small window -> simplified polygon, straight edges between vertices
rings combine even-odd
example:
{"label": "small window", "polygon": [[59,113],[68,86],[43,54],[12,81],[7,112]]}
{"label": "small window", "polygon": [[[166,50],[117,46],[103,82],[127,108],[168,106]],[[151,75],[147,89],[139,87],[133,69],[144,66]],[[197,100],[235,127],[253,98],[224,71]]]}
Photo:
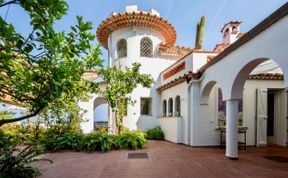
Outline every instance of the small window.
{"label": "small window", "polygon": [[178,117],[179,116],[181,115],[180,111],[181,105],[180,100],[180,96],[178,96],[180,95],[176,96],[175,101],[175,111],[174,116]]}
{"label": "small window", "polygon": [[146,98],[140,98],[140,109],[141,115],[145,115],[152,116],[152,98],[148,97]]}
{"label": "small window", "polygon": [[168,105],[169,103],[168,116],[172,116],[173,114],[173,99],[171,98],[169,98],[169,102]]}
{"label": "small window", "polygon": [[153,47],[152,40],[149,38],[147,37],[145,37],[141,39],[140,44],[140,56],[143,57],[150,57],[151,59],[152,55]]}
{"label": "small window", "polygon": [[121,58],[127,57],[127,43],[125,39],[122,39],[118,41],[117,46],[117,53],[118,59]]}
{"label": "small window", "polygon": [[238,31],[237,27],[235,26],[233,26],[232,29],[232,34],[236,34]]}
{"label": "small window", "polygon": [[163,102],[162,108],[163,106],[163,117],[166,117],[167,115],[167,102],[165,99]]}

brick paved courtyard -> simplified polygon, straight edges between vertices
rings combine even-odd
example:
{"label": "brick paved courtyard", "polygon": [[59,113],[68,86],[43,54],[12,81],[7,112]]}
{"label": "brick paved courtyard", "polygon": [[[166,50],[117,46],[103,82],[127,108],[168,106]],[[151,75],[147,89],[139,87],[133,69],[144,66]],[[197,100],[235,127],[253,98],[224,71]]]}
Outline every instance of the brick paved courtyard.
{"label": "brick paved courtyard", "polygon": [[[239,151],[240,157],[238,161],[227,160],[224,154],[225,150],[222,148],[194,148],[183,145],[180,145],[164,141],[149,141],[145,149],[133,151],[129,150],[120,150],[103,153],[98,152],[94,153],[73,152],[49,153],[45,156],[54,161],[52,165],[46,162],[39,162],[36,164],[42,171],[42,178],[92,178],[96,177],[103,178],[107,177],[128,178],[163,178],[169,177],[173,178],[198,177],[234,177],[262,177],[260,178],[269,177],[288,177],[288,163],[281,163],[264,158],[263,156],[279,156],[288,157],[288,148],[274,146],[270,146],[266,148],[259,148],[249,147],[245,150]],[[149,159],[127,159],[127,155],[132,152],[148,152]]]}

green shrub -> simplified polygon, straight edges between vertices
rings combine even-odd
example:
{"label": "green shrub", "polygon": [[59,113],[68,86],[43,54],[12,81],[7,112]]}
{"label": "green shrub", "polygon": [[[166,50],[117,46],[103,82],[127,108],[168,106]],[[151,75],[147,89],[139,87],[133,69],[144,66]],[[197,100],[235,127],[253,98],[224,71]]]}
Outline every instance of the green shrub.
{"label": "green shrub", "polygon": [[5,134],[0,128],[0,149],[4,150],[8,149],[12,149],[12,148],[16,147],[16,146],[18,143],[19,142],[17,138],[14,136],[10,134]]}
{"label": "green shrub", "polygon": [[93,132],[84,136],[81,141],[81,150],[88,151],[88,152],[99,151],[106,152],[104,151],[108,151],[113,147],[111,146],[115,146],[115,144],[113,144],[113,137],[116,137],[112,135],[109,135],[105,132],[100,131],[96,131],[94,132]]}
{"label": "green shrub", "polygon": [[132,149],[143,148],[145,143],[146,143],[145,135],[146,134],[139,130],[134,131],[130,131],[127,129],[125,129],[118,135],[120,143],[121,148],[124,149]]}
{"label": "green shrub", "polygon": [[156,128],[151,129],[147,131],[147,138],[153,140],[164,140],[165,136],[164,137],[164,132],[162,131],[160,127],[156,127]]}
{"label": "green shrub", "polygon": [[121,141],[119,135],[113,135],[112,138],[111,148],[113,149],[117,149],[115,150],[120,149],[122,148],[121,143]]}
{"label": "green shrub", "polygon": [[21,144],[25,144],[40,145],[44,146],[45,151],[59,151],[64,150],[79,151],[83,150],[89,152],[100,151],[104,152],[113,149],[132,149],[143,148],[145,143],[146,143],[145,134],[139,130],[133,131],[129,131],[128,129],[124,129],[119,135],[109,135],[105,129],[99,129],[99,130],[86,135],[85,135],[78,131],[66,129],[68,128],[60,125],[55,125],[51,126],[47,129],[42,128],[36,125],[30,125],[24,126],[19,124],[12,133],[13,135],[5,134],[5,136],[1,136],[1,131],[0,134],[0,149],[2,145],[7,145],[6,142],[15,143],[14,145]]}
{"label": "green shrub", "polygon": [[40,125],[38,124],[28,124],[24,125],[22,124],[18,124],[12,123],[14,124],[6,124],[0,129],[6,134],[8,134],[14,137],[18,142],[18,144],[28,144],[35,145],[40,144],[40,140],[43,138],[45,131],[45,129],[40,127]]}
{"label": "green shrub", "polygon": [[99,151],[108,151],[112,149],[132,149],[143,148],[145,143],[146,143],[145,134],[139,130],[135,131],[124,130],[118,135],[110,135],[105,132],[97,131],[84,136],[81,142],[81,150],[88,151],[88,152]]}
{"label": "green shrub", "polygon": [[71,150],[76,151],[80,150],[80,143],[82,136],[82,134],[75,132],[70,132],[72,131],[64,133],[58,134],[53,134],[49,132],[49,135],[47,132],[47,136],[42,140],[42,144],[45,146],[45,150],[48,151],[54,151],[67,150]]}
{"label": "green shrub", "polygon": [[39,156],[41,153],[37,147],[33,146],[27,146],[26,148],[22,149],[17,149],[15,144],[14,146],[5,147],[0,148],[0,177],[11,178],[17,178],[15,177],[28,178],[33,177],[39,175],[41,175],[40,171],[36,168],[30,166],[29,164],[33,162],[40,161],[48,161],[52,163],[51,161],[47,159],[41,158]]}

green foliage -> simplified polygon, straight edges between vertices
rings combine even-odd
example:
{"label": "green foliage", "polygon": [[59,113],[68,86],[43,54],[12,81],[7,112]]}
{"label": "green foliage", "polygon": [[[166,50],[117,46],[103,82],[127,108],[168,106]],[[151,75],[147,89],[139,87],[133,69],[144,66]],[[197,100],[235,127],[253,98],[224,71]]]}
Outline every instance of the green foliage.
{"label": "green foliage", "polygon": [[41,145],[45,151],[60,151],[64,150],[79,151],[85,151],[89,152],[100,151],[104,152],[108,151],[112,149],[132,149],[143,148],[146,141],[145,137],[145,133],[139,130],[133,131],[129,131],[128,129],[124,129],[119,135],[112,135],[108,134],[106,129],[100,129],[97,131],[87,134],[83,134],[78,130],[70,130],[70,128],[59,124],[54,125],[48,128],[42,128],[32,124],[27,126],[19,125],[15,125],[14,132],[4,134],[3,129],[0,129],[0,149],[8,146],[15,147],[16,145],[23,144],[34,145],[36,146]]}
{"label": "green foliage", "polygon": [[118,135],[108,135],[107,133],[101,132],[96,132],[98,131],[89,134],[83,137],[81,147],[82,150],[90,152],[97,151],[108,151],[112,149],[132,149],[143,148],[145,143],[146,143],[145,134],[139,130],[135,131],[130,131],[125,129]]}
{"label": "green foliage", "polygon": [[99,74],[103,79],[103,80],[107,82],[107,85],[104,91],[100,91],[101,95],[104,97],[108,104],[111,108],[114,113],[115,111],[116,124],[118,128],[118,133],[121,129],[122,123],[122,119],[126,111],[127,105],[135,103],[126,95],[131,93],[136,88],[139,83],[144,87],[148,88],[153,84],[153,79],[150,75],[144,74],[140,74],[140,69],[141,65],[138,63],[133,63],[131,68],[126,67],[125,70],[118,70],[116,66],[110,67],[106,69],[100,69]]}
{"label": "green foliage", "polygon": [[204,32],[205,28],[206,18],[205,16],[202,16],[200,20],[201,21],[197,23],[196,41],[195,42],[195,49],[202,49],[204,37]]}
{"label": "green foliage", "polygon": [[69,150],[79,151],[79,146],[82,135],[82,134],[78,129],[74,130],[69,127],[66,125],[58,124],[54,124],[56,125],[52,125],[46,129],[40,140],[40,144],[44,144],[43,145],[46,151],[50,151]]}
{"label": "green foliage", "polygon": [[44,144],[46,152],[47,151],[52,151],[67,150],[79,151],[80,142],[82,135],[79,133],[70,131],[62,134],[47,134],[47,137],[41,142]]}
{"label": "green foliage", "polygon": [[0,131],[0,150],[5,150],[13,148],[18,144],[18,140],[17,138],[10,134],[5,134],[1,129]]}
{"label": "green foliage", "polygon": [[17,142],[17,144],[31,144],[33,145],[40,144],[41,139],[43,139],[45,131],[45,129],[36,124],[28,124],[26,125],[11,123],[4,125],[0,130],[6,134],[8,134],[12,136]]}
{"label": "green foliage", "polygon": [[11,146],[13,147],[0,148],[0,177],[11,178],[19,177],[24,178],[28,178],[40,175],[40,171],[36,168],[30,166],[29,164],[33,162],[40,161],[48,161],[52,163],[50,160],[39,157],[39,154],[41,154],[41,151],[36,147],[32,146],[28,146],[22,149],[16,148],[15,146]]}
{"label": "green foliage", "polygon": [[6,110],[0,110],[0,118],[6,119],[6,120],[14,118],[12,116],[15,114],[12,112],[10,112]]}
{"label": "green foliage", "polygon": [[164,132],[162,131],[160,127],[155,127],[157,128],[153,128],[147,131],[147,138],[153,140],[164,140],[165,136],[164,137]]}
{"label": "green foliage", "polygon": [[103,152],[111,150],[113,143],[112,145],[113,139],[113,137],[116,137],[112,135],[108,135],[107,133],[99,131],[96,131],[84,136],[81,142],[81,150],[82,150],[90,152],[97,151],[101,151]]}
{"label": "green foliage", "polygon": [[[68,119],[72,115],[79,114],[78,108],[76,108],[76,103],[79,99],[85,100],[89,97],[87,93],[94,93],[98,91],[98,84],[84,80],[82,76],[86,70],[95,70],[102,67],[102,60],[98,57],[101,53],[100,46],[94,47],[92,44],[96,36],[91,32],[92,28],[92,23],[83,21],[82,17],[77,16],[77,24],[71,27],[71,31],[67,32],[64,31],[56,32],[53,26],[56,20],[61,19],[67,12],[68,6],[65,0],[16,0],[11,4],[19,4],[30,17],[31,31],[29,35],[25,36],[15,30],[14,26],[6,21],[0,15],[0,72],[0,94],[5,95],[12,98],[13,102],[28,109],[28,114],[22,117],[10,119],[0,117],[0,126],[6,123],[14,122],[32,117],[40,113],[45,109],[46,113],[49,117],[61,114],[66,117],[66,112],[69,112]],[[6,5],[4,1],[0,8]]]}
{"label": "green foliage", "polygon": [[91,152],[100,151],[105,152],[114,149],[132,149],[143,148],[145,143],[146,143],[145,134],[139,130],[135,131],[124,130],[121,134],[117,135],[110,135],[105,131],[101,130],[90,133],[86,135],[80,134],[76,132],[70,132],[59,134],[52,134],[52,132],[48,132],[47,136],[43,143],[47,151],[58,151],[62,150],[83,151]]}
{"label": "green foliage", "polygon": [[138,130],[134,131],[129,131],[128,129],[124,129],[119,135],[119,139],[121,148],[124,149],[132,149],[143,148],[145,143],[146,143],[145,135],[142,131]]}

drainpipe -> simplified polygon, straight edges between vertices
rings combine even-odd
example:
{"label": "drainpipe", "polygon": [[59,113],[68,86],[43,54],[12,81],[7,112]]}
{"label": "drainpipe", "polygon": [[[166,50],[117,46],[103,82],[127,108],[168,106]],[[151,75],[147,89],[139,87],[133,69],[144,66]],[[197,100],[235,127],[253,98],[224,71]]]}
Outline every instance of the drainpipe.
{"label": "drainpipe", "polygon": [[193,118],[193,116],[191,119],[191,88],[192,84],[201,82],[203,80],[204,76],[203,74],[200,78],[200,79],[195,80],[195,79],[190,80],[187,87],[187,137],[188,141],[187,139],[187,144],[190,145],[191,135],[191,122]]}

